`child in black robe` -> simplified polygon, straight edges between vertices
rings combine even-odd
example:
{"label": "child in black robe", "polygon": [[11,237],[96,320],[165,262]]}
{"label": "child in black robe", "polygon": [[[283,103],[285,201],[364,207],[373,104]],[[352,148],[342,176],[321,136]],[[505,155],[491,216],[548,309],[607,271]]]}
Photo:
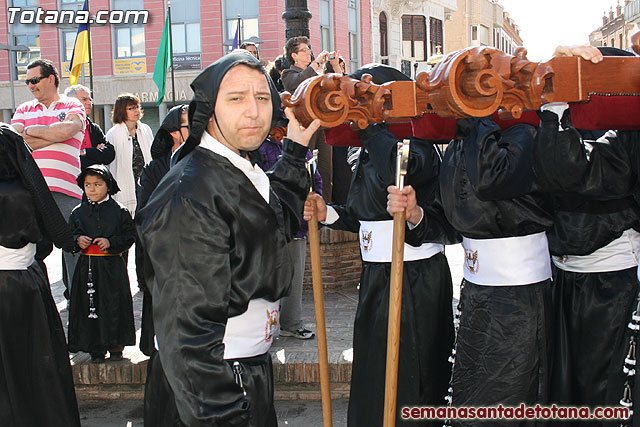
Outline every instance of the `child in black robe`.
{"label": "child in black robe", "polygon": [[85,193],[82,203],[73,210],[70,221],[76,241],[83,251],[75,271],[72,284],[69,320],[69,348],[71,352],[83,351],[91,353],[92,363],[104,360],[107,349],[112,361],[122,360],[122,351],[125,345],[135,345],[135,337],[132,299],[126,264],[121,254],[129,249],[135,241],[135,228],[133,220],[127,210],[110,197],[120,190],[108,169],[103,165],[93,165],[84,170],[77,178],[78,183]]}

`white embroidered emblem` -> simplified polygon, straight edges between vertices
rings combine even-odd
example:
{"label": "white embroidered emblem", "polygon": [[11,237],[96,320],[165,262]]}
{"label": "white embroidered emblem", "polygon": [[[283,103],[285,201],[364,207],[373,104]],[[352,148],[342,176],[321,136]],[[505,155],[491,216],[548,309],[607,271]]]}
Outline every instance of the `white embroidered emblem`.
{"label": "white embroidered emblem", "polygon": [[62,112],[56,116],[61,122],[65,120],[66,116],[66,112],[62,111],[64,112]]}
{"label": "white embroidered emblem", "polygon": [[279,310],[275,309],[271,310],[267,309],[266,312],[267,319],[265,329],[265,342],[270,342],[273,338],[279,327]]}
{"label": "white embroidered emblem", "polygon": [[366,230],[362,229],[360,230],[361,244],[364,252],[368,252],[371,250],[372,244],[372,231],[370,230]]}
{"label": "white embroidered emblem", "polygon": [[478,272],[479,266],[478,255],[478,251],[473,251],[466,249],[465,250],[465,265],[469,271],[470,273],[475,274]]}

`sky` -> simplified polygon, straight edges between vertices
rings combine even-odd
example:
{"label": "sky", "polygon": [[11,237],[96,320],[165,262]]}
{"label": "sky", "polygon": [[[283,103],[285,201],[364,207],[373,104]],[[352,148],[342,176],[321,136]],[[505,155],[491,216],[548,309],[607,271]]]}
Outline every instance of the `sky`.
{"label": "sky", "polygon": [[[528,52],[528,59],[536,61],[548,60],[558,45],[567,45],[588,44],[588,35],[602,25],[602,17],[605,11],[608,13],[612,5],[615,13],[617,0],[498,0],[518,26],[523,43]],[[624,5],[624,0],[620,0],[620,4]]]}

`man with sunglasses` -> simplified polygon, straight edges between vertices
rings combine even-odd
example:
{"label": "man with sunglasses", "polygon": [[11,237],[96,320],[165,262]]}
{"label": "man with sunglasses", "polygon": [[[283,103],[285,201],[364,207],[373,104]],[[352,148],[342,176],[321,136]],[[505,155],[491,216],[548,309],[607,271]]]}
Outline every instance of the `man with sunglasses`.
{"label": "man with sunglasses", "polygon": [[[86,116],[84,107],[78,99],[60,95],[58,91],[59,81],[59,74],[53,63],[45,59],[38,59],[28,63],[25,82],[35,98],[20,105],[13,116],[11,124],[33,151],[33,157],[39,167],[54,198],[65,219],[68,221],[72,209],[80,203],[82,192],[75,181],[80,172],[80,149],[84,135]],[[65,285],[68,290],[78,257],[64,251],[66,275]],[[50,242],[40,242],[35,255],[41,266],[44,266],[43,260],[53,250]]]}

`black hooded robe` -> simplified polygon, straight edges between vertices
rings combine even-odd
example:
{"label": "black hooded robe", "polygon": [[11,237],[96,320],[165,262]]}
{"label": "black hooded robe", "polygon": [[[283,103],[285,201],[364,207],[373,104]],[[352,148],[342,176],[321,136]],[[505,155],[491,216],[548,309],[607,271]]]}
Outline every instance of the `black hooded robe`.
{"label": "black hooded robe", "polygon": [[[638,295],[637,265],[620,270],[597,272],[578,272],[559,267],[567,256],[586,256],[620,238],[625,230],[639,229],[639,210],[637,202],[630,194],[631,164],[620,160],[628,158],[624,148],[631,150],[634,144],[631,140],[627,147],[620,146],[616,132],[608,132],[598,142],[587,141],[593,150],[588,150],[583,142],[598,135],[588,135],[569,126],[560,133],[556,114],[541,113],[542,121],[534,151],[536,158],[536,172],[550,190],[558,191],[554,198],[554,228],[548,233],[550,252],[558,261],[553,267],[554,283],[552,297],[554,313],[554,356],[551,377],[551,402],[563,405],[584,406],[618,406],[623,393],[626,376],[622,370],[629,345],[629,331],[627,327]],[[619,151],[605,163],[601,157],[602,149],[610,153]],[[574,423],[557,421],[553,425],[579,425]],[[612,421],[603,425],[619,425]],[[620,173],[628,173],[628,178],[622,177]],[[564,116],[563,123],[570,125]]]}
{"label": "black hooded robe", "polygon": [[[271,358],[268,352],[251,357],[226,360],[224,340],[228,320],[244,313],[252,300],[262,299],[273,303],[287,294],[293,276],[286,244],[299,229],[303,206],[311,182],[304,165],[307,148],[287,139],[283,142],[283,155],[268,174],[271,189],[268,204],[244,173],[224,157],[198,145],[212,114],[219,84],[228,70],[242,61],[258,62],[246,53],[232,53],[215,62],[200,74],[192,84],[195,94],[189,108],[190,138],[174,156],[177,161],[161,182],[137,217],[139,233],[152,265],[147,282],[152,291],[154,324],[159,350],[154,356],[145,394],[145,425],[154,427],[171,426],[240,426],[263,427],[277,425],[273,399],[273,379]],[[279,109],[279,96],[271,82],[274,119]],[[270,341],[264,322],[254,326]]]}
{"label": "black hooded robe", "polygon": [[[91,255],[83,253],[80,257],[74,273],[69,314],[69,351],[74,352],[81,351],[102,354],[111,349],[135,344],[135,329],[133,313],[133,306],[127,267],[121,254],[129,249],[135,240],[135,225],[129,211],[109,196],[108,200],[95,204],[85,200],[71,212],[70,221],[76,239],[83,234],[91,238],[106,237],[109,241],[111,246],[107,249],[108,255]],[[87,292],[89,269],[91,267],[93,288],[93,305],[96,309],[97,318],[90,318],[90,296]]]}
{"label": "black hooded robe", "polygon": [[[516,286],[482,286],[464,279],[461,294],[461,316],[457,339],[452,381],[452,405],[458,407],[506,405],[515,406],[520,404],[545,403],[548,393],[549,343],[547,337],[550,324],[549,288],[551,280]],[[520,124],[503,131],[490,119],[460,119],[457,126],[468,137],[451,141],[445,153],[440,175],[440,188],[444,210],[453,227],[465,237],[473,239],[492,239],[539,234],[548,230],[552,224],[548,201],[534,180],[532,151],[535,129],[528,125]],[[453,425],[503,425],[499,422],[453,420]]]}
{"label": "black hooded robe", "polygon": [[[453,344],[452,284],[449,266],[443,252],[430,257],[412,261],[405,261],[402,302],[401,336],[399,357],[397,425],[427,425],[440,426],[442,421],[421,422],[401,420],[401,408],[405,406],[424,405],[441,405],[446,394],[451,372],[451,365],[447,360]],[[363,262],[353,340],[353,363],[348,415],[348,426],[382,426],[383,420],[387,332],[391,262]],[[340,218],[329,227],[359,233],[361,221],[388,221],[392,219],[386,211],[387,186],[395,184],[396,137],[387,131],[385,125],[373,125],[360,133],[364,146],[361,152],[352,178],[347,206],[333,206]],[[416,190],[418,203],[424,210],[424,218],[416,228],[406,228],[406,243],[415,246],[428,242],[450,244],[458,242],[459,238],[442,214],[435,211],[440,157],[436,147],[427,141],[411,137],[409,165],[405,182]],[[392,241],[373,241],[372,245],[391,245]]]}
{"label": "black hooded robe", "polygon": [[[0,271],[0,424],[7,427],[80,427],[77,403],[63,327],[51,293],[48,278],[35,261],[22,269]],[[3,125],[1,129],[0,146],[0,253],[0,264],[5,266],[15,253],[41,240],[44,234],[57,245],[71,251],[74,247],[71,233],[56,205],[36,164],[19,136]],[[57,222],[57,233],[49,225]],[[8,174],[6,168],[15,171]]]}

